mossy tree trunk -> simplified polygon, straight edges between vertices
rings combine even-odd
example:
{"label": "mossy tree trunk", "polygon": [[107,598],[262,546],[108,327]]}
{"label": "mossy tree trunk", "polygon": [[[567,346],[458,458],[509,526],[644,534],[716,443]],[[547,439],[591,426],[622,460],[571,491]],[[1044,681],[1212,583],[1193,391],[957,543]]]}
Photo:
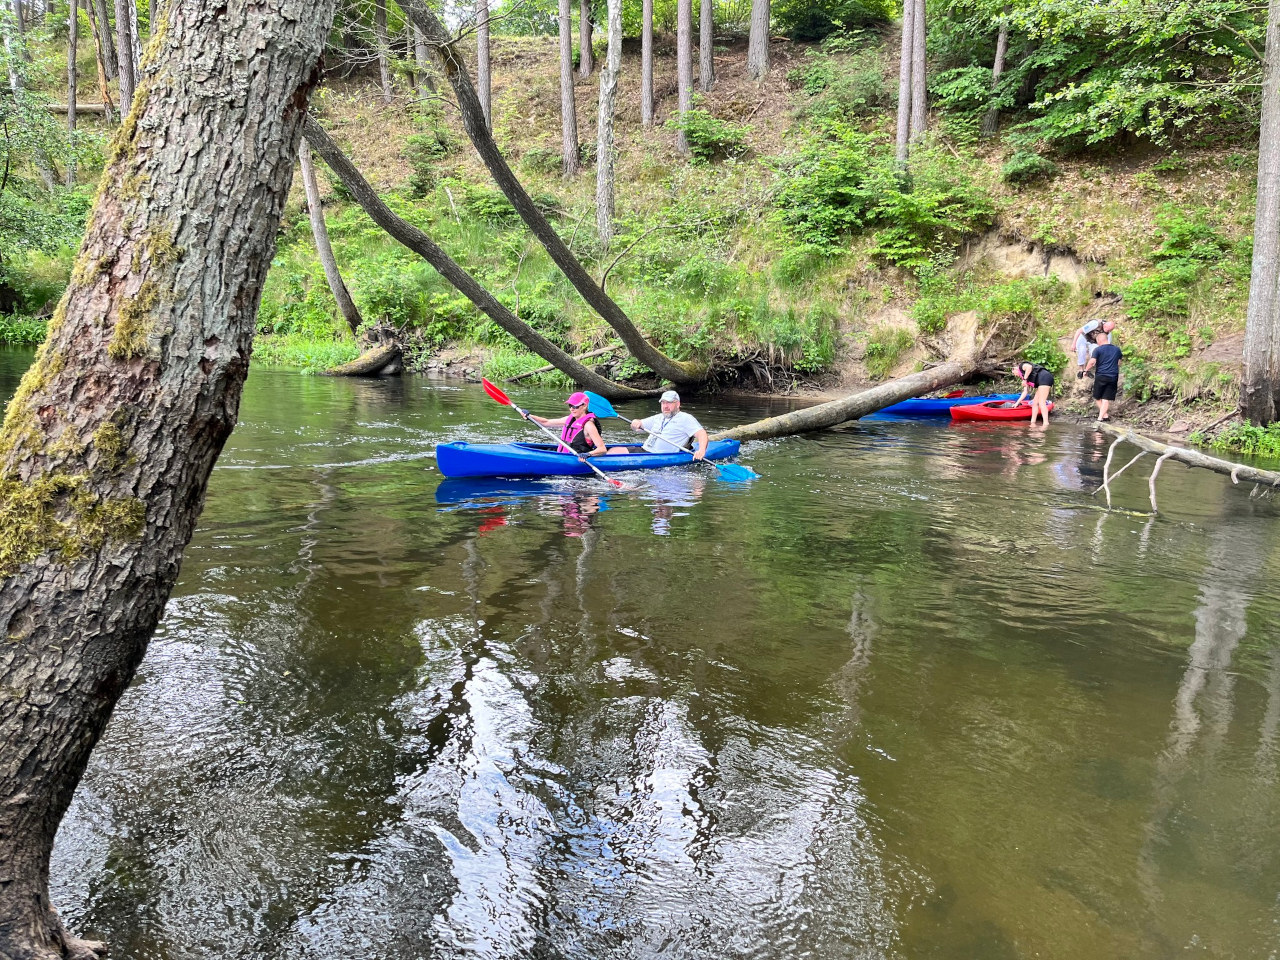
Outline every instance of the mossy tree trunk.
{"label": "mossy tree trunk", "polygon": [[305,134],[309,144],[343,183],[374,222],[398,242],[424,259],[479,309],[528,349],[542,357],[566,374],[580,386],[595,391],[612,400],[644,397],[650,393],[617,384],[591,370],[520,320],[418,228],[394,214],[314,118],[308,117]]}
{"label": "mossy tree trunk", "polygon": [[533,234],[590,307],[616,332],[634,358],[651,369],[656,375],[682,385],[695,386],[705,382],[709,374],[708,365],[671,358],[650,343],[621,308],[583,267],[532,200],[510,168],[483,121],[483,114],[463,61],[444,23],[419,0],[402,0],[400,5],[408,20],[421,28],[438,66],[454,90],[464,127],[495,182]]}
{"label": "mossy tree trunk", "polygon": [[1242,387],[1242,411],[1254,424],[1267,425],[1280,419],[1280,240],[1280,0],[1270,0],[1265,48],[1253,256],[1244,348],[1244,373]]}
{"label": "mossy tree trunk", "polygon": [[96,948],[67,934],[50,902],[47,877],[55,833],[111,712],[133,676],[163,610],[200,512],[210,472],[236,419],[260,299],[294,165],[303,119],[332,15],[332,0],[280,0],[266,7],[237,0],[188,0],[171,8],[129,116],[116,136],[68,289],[49,326],[48,337],[8,407],[0,440],[0,675],[0,956],[8,960],[93,956]]}
{"label": "mossy tree trunk", "polygon": [[576,175],[580,168],[580,160],[576,116],[572,59],[572,0],[559,0],[559,32],[560,78],[562,125],[562,161],[563,175],[567,178]]}

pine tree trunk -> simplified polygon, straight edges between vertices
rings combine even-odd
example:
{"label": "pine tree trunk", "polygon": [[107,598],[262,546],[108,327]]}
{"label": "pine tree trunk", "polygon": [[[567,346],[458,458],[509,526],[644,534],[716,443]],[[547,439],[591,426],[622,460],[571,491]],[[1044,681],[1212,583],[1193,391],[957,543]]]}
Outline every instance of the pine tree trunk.
{"label": "pine tree trunk", "polygon": [[560,74],[562,121],[562,158],[563,174],[566,178],[576,175],[580,168],[580,159],[573,82],[572,49],[572,0],[559,0],[560,60]]}
{"label": "pine tree trunk", "polygon": [[137,108],[119,132],[68,288],[50,323],[47,339],[9,406],[0,437],[0,659],[4,688],[0,727],[0,956],[14,960],[92,957],[95,946],[68,936],[50,902],[47,879],[55,833],[116,702],[130,683],[176,579],[184,549],[193,533],[214,463],[235,422],[252,343],[257,308],[287,195],[310,87],[319,80],[319,61],[333,11],[332,0],[279,0],[265,7],[236,0],[184,0],[165,18],[169,39],[151,65]]}
{"label": "pine tree trunk", "polygon": [[912,47],[914,40],[915,0],[905,0],[903,7],[900,50],[900,67],[897,110],[896,143],[896,162],[901,172],[905,170],[909,159],[909,144],[911,111],[912,71]]}
{"label": "pine tree trunk", "polygon": [[714,16],[712,0],[701,0],[699,22],[699,85],[702,92],[710,92],[715,82],[713,52],[714,30]]}
{"label": "pine tree trunk", "polygon": [[317,122],[309,117],[305,126],[305,134],[310,145],[348,189],[372,220],[398,242],[423,258],[480,310],[527,348],[545,359],[566,374],[578,385],[602,394],[609,399],[629,399],[649,395],[645,392],[617,384],[595,373],[522,322],[452,259],[422,231],[393,213]]}
{"label": "pine tree trunk", "polygon": [[770,62],[769,41],[771,22],[771,0],[752,0],[750,19],[747,60],[747,73],[752,79],[761,80],[768,74]]}
{"label": "pine tree trunk", "polygon": [[[681,118],[692,108],[692,0],[677,0],[677,69],[678,111]],[[677,131],[676,146],[679,152],[688,154],[690,150],[686,133],[683,129]]]}
{"label": "pine tree trunk", "polygon": [[621,63],[622,41],[621,0],[607,0],[608,42],[606,61],[601,73],[597,128],[596,209],[598,234],[602,246],[607,249],[613,237],[614,229],[615,168],[614,121]]}
{"label": "pine tree trunk", "polygon": [[23,60],[30,60],[25,47],[25,27],[22,0],[11,0],[12,18],[13,29],[16,35],[22,42],[16,45],[16,49]]}
{"label": "pine tree trunk", "polygon": [[86,7],[88,14],[95,47],[99,92],[103,105],[104,120],[108,124],[114,124],[112,104],[108,82],[108,72],[104,57],[103,39],[110,41],[110,35],[102,33],[95,21],[94,10],[95,4],[90,0]]}
{"label": "pine tree trunk", "polygon": [[1271,424],[1280,419],[1280,239],[1280,0],[1269,0],[1262,93],[1262,106],[1252,267],[1244,347],[1244,371],[1242,387],[1242,410],[1245,417],[1257,425]]}
{"label": "pine tree trunk", "polygon": [[129,0],[115,0],[118,64],[120,110],[122,117],[129,115],[136,83],[135,64],[132,55],[132,46],[129,11]]}
{"label": "pine tree trunk", "polygon": [[415,63],[417,71],[416,79],[420,98],[426,98],[432,96],[436,93],[436,86],[431,73],[428,48],[420,30],[416,26],[412,28]]}
{"label": "pine tree trunk", "polygon": [[436,61],[454,91],[464,128],[494,180],[527,226],[585,301],[618,335],[634,358],[651,369],[657,376],[690,386],[704,383],[710,372],[707,364],[671,358],[650,343],[616,302],[610,298],[572,253],[516,178],[483,122],[483,117],[463,59],[459,55],[448,29],[420,0],[400,0],[401,9],[410,21],[421,28]]}
{"label": "pine tree trunk", "polygon": [[643,127],[652,127],[654,120],[653,65],[653,0],[642,0],[641,103],[641,118]]}
{"label": "pine tree trunk", "polygon": [[584,79],[589,77],[594,70],[593,51],[593,35],[591,16],[591,8],[589,0],[580,0],[579,9],[579,49],[580,53],[579,76]]}
{"label": "pine tree trunk", "polygon": [[299,148],[299,161],[315,245],[329,287],[341,314],[353,333],[357,335],[362,318],[343,280],[330,242],[309,145],[304,141]]}
{"label": "pine tree trunk", "polygon": [[910,134],[912,142],[918,140],[926,131],[927,122],[926,111],[926,17],[925,0],[913,0],[915,5],[913,28],[911,91],[911,115]]}
{"label": "pine tree trunk", "polygon": [[393,91],[390,68],[389,49],[386,0],[375,0],[374,17],[375,38],[381,85],[382,98],[385,103],[391,103],[393,99]]}
{"label": "pine tree trunk", "polygon": [[90,9],[96,13],[96,28],[98,40],[101,44],[101,53],[106,72],[107,81],[117,79],[119,69],[106,0],[90,0]]}
{"label": "pine tree trunk", "polygon": [[141,49],[141,43],[136,0],[126,0],[129,15],[130,27],[130,38],[132,46],[132,55],[134,82],[135,91],[140,79]]}
{"label": "pine tree trunk", "polygon": [[[991,88],[994,95],[1004,68],[1008,42],[1008,22],[1002,20],[998,33],[995,58],[993,63]],[[986,137],[994,136],[998,128],[999,120],[999,108],[993,105],[985,115],[981,128],[981,136]]]}
{"label": "pine tree trunk", "polygon": [[477,24],[477,89],[487,126],[492,130],[491,81],[489,16],[488,0],[475,0],[475,9]]}
{"label": "pine tree trunk", "polygon": [[[67,120],[69,134],[74,135],[76,128],[77,74],[78,0],[70,0],[68,23],[68,74]],[[74,186],[76,175],[74,155],[67,162],[66,185],[69,189]]]}

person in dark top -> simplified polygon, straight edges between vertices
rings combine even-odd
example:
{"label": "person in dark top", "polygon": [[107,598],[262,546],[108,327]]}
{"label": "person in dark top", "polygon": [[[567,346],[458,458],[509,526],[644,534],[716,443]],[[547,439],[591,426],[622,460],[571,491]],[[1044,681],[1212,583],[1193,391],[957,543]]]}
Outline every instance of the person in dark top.
{"label": "person in dark top", "polygon": [[1117,394],[1120,366],[1123,354],[1119,347],[1110,343],[1108,334],[1100,331],[1097,336],[1098,345],[1088,363],[1086,369],[1095,368],[1095,379],[1092,394],[1098,406],[1098,422],[1110,422],[1109,410],[1111,402],[1115,400]]}
{"label": "person in dark top", "polygon": [[1044,426],[1048,426],[1048,399],[1055,382],[1054,373],[1043,366],[1027,361],[1022,361],[1014,366],[1014,374],[1023,381],[1023,390],[1015,406],[1022,404],[1033,389],[1031,426],[1035,425],[1038,415],[1042,416]]}
{"label": "person in dark top", "polygon": [[575,392],[566,401],[569,407],[569,414],[565,417],[550,419],[527,413],[527,418],[549,427],[561,427],[561,443],[556,452],[571,452],[583,456],[605,455],[608,451],[601,436],[598,418],[589,411],[588,397],[582,392]]}

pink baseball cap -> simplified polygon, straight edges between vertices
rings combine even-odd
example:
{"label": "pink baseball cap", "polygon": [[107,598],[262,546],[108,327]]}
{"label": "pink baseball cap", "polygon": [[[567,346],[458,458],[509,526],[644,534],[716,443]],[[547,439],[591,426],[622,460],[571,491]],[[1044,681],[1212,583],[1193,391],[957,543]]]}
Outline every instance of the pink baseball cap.
{"label": "pink baseball cap", "polygon": [[583,392],[574,392],[565,402],[570,406],[575,406],[588,403],[588,396]]}

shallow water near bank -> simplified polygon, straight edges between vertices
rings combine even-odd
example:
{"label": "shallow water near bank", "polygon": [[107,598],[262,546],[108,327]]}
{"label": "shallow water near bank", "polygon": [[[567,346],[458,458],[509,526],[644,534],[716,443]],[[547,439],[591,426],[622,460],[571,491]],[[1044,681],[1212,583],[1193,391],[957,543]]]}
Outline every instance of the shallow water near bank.
{"label": "shallow water near bank", "polygon": [[[114,957],[702,957],[929,958],[1268,957],[1280,950],[1280,556],[1280,510],[1218,476],[1166,463],[1158,486],[1161,515],[1151,518],[1142,464],[1115,482],[1113,513],[1095,497],[1107,444],[1086,428],[883,422],[744,447],[743,460],[763,475],[751,484],[720,483],[709,466],[636,477],[640,488],[618,494],[594,479],[515,483],[441,482],[431,452],[441,440],[510,440],[528,428],[472,385],[412,378],[386,382],[335,380],[255,369],[175,593],[135,682],[119,705],[59,835],[52,895],[73,930],[111,942]],[[686,404],[711,427],[785,410],[780,402],[711,399]],[[7,398],[29,353],[0,352],[0,389]],[[553,413],[562,397],[516,386],[517,403]]]}

